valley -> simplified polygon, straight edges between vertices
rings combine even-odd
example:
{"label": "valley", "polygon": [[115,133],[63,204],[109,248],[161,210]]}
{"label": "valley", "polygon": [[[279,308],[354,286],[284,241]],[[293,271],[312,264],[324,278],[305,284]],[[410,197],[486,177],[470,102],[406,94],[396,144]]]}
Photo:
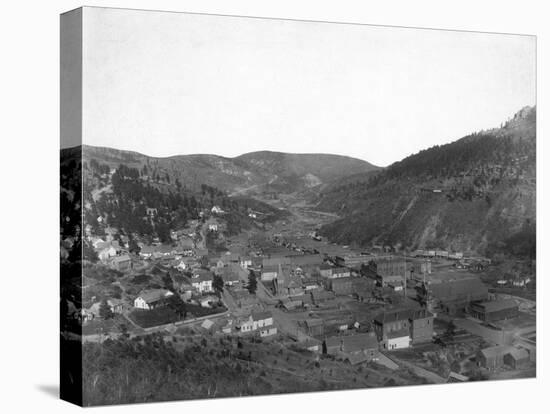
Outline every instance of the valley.
{"label": "valley", "polygon": [[428,149],[382,169],[354,158],[323,154],[288,154],[265,151],[229,158],[212,155],[191,155],[157,158],[126,151],[85,146],[80,150],[62,151],[61,232],[62,301],[62,341],[80,344],[86,367],[84,382],[85,405],[121,403],[420,384],[531,376],[536,365],[536,266],[533,240],[536,222],[534,108],[522,110],[500,128],[468,136],[445,146]]}

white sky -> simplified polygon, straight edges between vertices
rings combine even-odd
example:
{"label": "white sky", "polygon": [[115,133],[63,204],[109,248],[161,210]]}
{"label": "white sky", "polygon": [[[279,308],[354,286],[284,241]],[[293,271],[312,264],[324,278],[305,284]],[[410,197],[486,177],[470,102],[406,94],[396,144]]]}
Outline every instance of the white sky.
{"label": "white sky", "polygon": [[474,33],[244,18],[93,8],[84,10],[83,90],[83,143],[136,151],[153,156],[204,153],[232,156],[259,150],[332,153],[357,157],[382,167],[429,146],[450,142],[474,131],[497,126],[524,106],[535,104],[535,37]]}

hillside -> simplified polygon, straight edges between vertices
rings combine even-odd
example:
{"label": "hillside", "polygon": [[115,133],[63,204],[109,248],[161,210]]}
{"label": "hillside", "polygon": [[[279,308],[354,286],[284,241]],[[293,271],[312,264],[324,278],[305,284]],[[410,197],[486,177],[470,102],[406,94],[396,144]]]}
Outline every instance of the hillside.
{"label": "hillside", "polygon": [[192,190],[199,190],[203,184],[215,187],[230,194],[256,194],[270,191],[288,193],[305,190],[316,187],[321,188],[348,175],[376,170],[376,167],[364,161],[344,156],[324,154],[291,154],[265,151],[246,154],[233,158],[205,154],[183,155],[164,158],[150,157],[139,153],[100,147],[84,146],[84,159],[93,159],[114,169],[120,164],[139,170],[142,176],[156,185],[164,185],[178,182],[183,187]]}
{"label": "hillside", "polygon": [[328,188],[319,197],[317,209],[340,214],[341,219],[322,228],[320,232],[336,242],[366,246],[377,242],[399,247],[414,248],[436,247],[490,254],[502,252],[518,255],[534,255],[536,204],[536,108],[524,108],[500,127],[473,134],[446,145],[432,147],[395,163],[373,176],[358,175]]}

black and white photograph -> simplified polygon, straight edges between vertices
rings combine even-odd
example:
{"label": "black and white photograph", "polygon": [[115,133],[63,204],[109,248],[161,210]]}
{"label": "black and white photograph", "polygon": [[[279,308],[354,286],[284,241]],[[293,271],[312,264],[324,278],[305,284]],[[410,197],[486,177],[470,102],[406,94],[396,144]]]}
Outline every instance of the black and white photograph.
{"label": "black and white photograph", "polygon": [[4,3],[1,16],[2,60],[2,227],[1,387],[0,411],[66,414],[86,410],[137,414],[150,412],[248,414],[376,412],[380,413],[539,413],[545,405],[550,368],[547,354],[549,238],[548,195],[550,145],[546,144],[550,31],[543,2],[535,0],[389,1],[337,0],[113,0],[38,2]]}
{"label": "black and white photograph", "polygon": [[120,9],[83,7],[61,15],[61,398],[85,406],[530,378],[536,376],[537,333],[536,328],[536,40],[534,36]]}

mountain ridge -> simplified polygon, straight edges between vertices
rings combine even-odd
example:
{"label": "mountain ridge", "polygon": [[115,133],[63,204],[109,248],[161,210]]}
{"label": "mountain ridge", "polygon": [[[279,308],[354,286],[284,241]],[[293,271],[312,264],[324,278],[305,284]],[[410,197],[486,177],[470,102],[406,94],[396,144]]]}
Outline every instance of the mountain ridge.
{"label": "mountain ridge", "polygon": [[82,145],[83,161],[94,159],[115,169],[118,163],[123,163],[133,168],[137,168],[141,171],[147,166],[143,174],[152,176],[154,181],[159,177],[168,177],[172,181],[178,180],[184,187],[198,189],[203,184],[214,186],[229,193],[242,194],[269,192],[291,193],[314,187],[327,185],[347,175],[376,170],[380,168],[362,160],[344,155],[309,153],[305,154],[270,151],[255,151],[232,158],[213,154],[199,154],[177,155],[166,157],[151,157],[135,151],[122,150],[106,147]]}
{"label": "mountain ridge", "polygon": [[436,247],[457,250],[468,250],[486,254],[493,254],[507,249],[508,240],[519,235],[525,239],[526,255],[533,255],[536,214],[536,106],[522,109],[499,127],[472,134],[447,144],[428,148],[395,163],[373,176],[330,187],[320,195],[317,206],[319,210],[340,214],[343,218],[321,228],[321,233],[334,242],[364,246],[381,243],[399,247],[416,248]]}

